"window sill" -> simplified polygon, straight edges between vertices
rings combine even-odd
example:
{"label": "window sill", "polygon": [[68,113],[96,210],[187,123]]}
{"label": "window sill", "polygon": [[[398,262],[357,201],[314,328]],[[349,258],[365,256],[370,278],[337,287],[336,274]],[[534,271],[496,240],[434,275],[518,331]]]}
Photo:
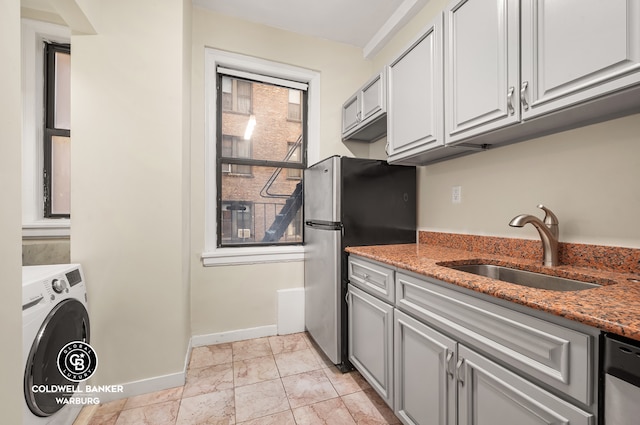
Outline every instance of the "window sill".
{"label": "window sill", "polygon": [[70,238],[70,219],[54,219],[50,220],[41,220],[22,224],[22,235],[23,239],[40,239],[63,238]]}
{"label": "window sill", "polygon": [[253,247],[233,248],[219,248],[209,252],[205,252],[201,256],[204,267],[253,264],[276,263],[299,261],[304,261],[304,247],[299,245],[294,246]]}

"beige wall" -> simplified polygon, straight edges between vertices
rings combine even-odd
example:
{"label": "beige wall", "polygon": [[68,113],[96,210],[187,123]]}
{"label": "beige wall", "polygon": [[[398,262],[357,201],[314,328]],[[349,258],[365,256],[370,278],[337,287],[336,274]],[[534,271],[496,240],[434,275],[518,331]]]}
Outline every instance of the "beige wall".
{"label": "beige wall", "polygon": [[205,199],[204,175],[205,171],[204,154],[204,66],[205,46],[313,70],[321,73],[320,158],[335,154],[366,156],[369,148],[368,144],[355,143],[346,145],[341,142],[341,122],[340,107],[348,95],[356,90],[373,72],[372,63],[363,59],[361,50],[350,46],[303,36],[238,20],[200,9],[194,9],[193,20],[192,162],[192,335],[202,335],[276,324],[276,290],[303,286],[303,262],[233,266],[203,267],[199,257],[204,250]]}
{"label": "beige wall", "polygon": [[[560,221],[560,241],[640,248],[640,228],[637,224],[637,217],[640,211],[640,114],[628,117],[560,133],[420,168],[419,173],[419,228],[425,230],[537,239],[539,235],[531,225],[521,229],[508,227],[508,223],[514,215],[525,213],[544,215],[535,206],[542,202],[555,212]],[[448,3],[444,0],[433,0],[406,25],[374,59],[374,67],[381,67],[393,60]],[[369,154],[373,157],[384,158],[384,139],[370,146]],[[462,204],[451,204],[451,188],[458,185],[462,187]]]}
{"label": "beige wall", "polygon": [[[520,212],[544,216],[535,206],[541,202],[552,209],[560,220],[560,241],[640,248],[640,227],[636,221],[640,212],[640,114],[552,135],[425,167],[420,172],[419,228],[430,230],[536,239],[540,238],[533,227],[511,228],[507,223]],[[462,204],[451,204],[451,188],[454,184],[462,186]]]}
{"label": "beige wall", "polygon": [[92,344],[98,353],[100,363],[95,380],[99,384],[123,383],[182,372],[190,334],[189,319],[188,245],[189,111],[189,50],[190,0],[87,1],[83,3],[98,35],[73,35],[72,94],[73,149],[72,154],[72,198],[71,261],[83,263],[87,282],[92,332]]}
{"label": "beige wall", "polygon": [[2,96],[0,103],[0,180],[2,184],[2,206],[0,210],[0,267],[4,284],[2,288],[2,297],[3,305],[0,309],[0,332],[4,342],[0,350],[0,358],[2,362],[0,369],[0,397],[2,408],[2,423],[18,424],[22,422],[22,368],[14,365],[22,365],[21,285],[21,112],[20,67],[15,65],[20,63],[20,45],[15,41],[20,39],[20,2],[16,0],[0,0],[0,55],[3,59],[2,76],[0,80],[0,92]]}

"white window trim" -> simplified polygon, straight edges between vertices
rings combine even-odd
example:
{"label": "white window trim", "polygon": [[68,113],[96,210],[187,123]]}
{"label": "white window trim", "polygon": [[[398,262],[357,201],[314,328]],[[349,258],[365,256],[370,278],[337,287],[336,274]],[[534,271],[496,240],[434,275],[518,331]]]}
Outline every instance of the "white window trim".
{"label": "white window trim", "polygon": [[205,252],[201,255],[203,266],[215,266],[296,261],[304,261],[304,247],[300,245],[293,246],[289,245],[262,247],[217,247],[216,220],[217,215],[216,188],[216,80],[216,71],[219,66],[296,81],[308,84],[307,147],[307,162],[311,164],[319,161],[320,121],[320,73],[306,69],[233,53],[207,48],[205,52],[205,199]]}
{"label": "white window trim", "polygon": [[44,58],[42,46],[45,40],[61,43],[70,43],[71,35],[71,30],[67,27],[49,23],[27,19],[22,19],[21,49],[22,53],[21,64],[23,112],[22,129],[22,223],[24,239],[59,238],[68,238],[70,234],[70,219],[49,219],[43,217],[43,119],[44,101],[43,97],[44,83]]}

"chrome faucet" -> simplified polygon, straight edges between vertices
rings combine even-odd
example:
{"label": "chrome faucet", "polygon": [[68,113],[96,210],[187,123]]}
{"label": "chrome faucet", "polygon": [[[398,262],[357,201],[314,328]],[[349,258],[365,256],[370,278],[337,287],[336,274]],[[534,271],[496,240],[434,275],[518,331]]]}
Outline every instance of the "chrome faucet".
{"label": "chrome faucet", "polygon": [[544,220],[541,220],[535,216],[524,214],[519,215],[512,219],[509,225],[513,227],[522,227],[528,223],[530,223],[535,227],[539,234],[543,245],[543,266],[558,266],[558,234],[559,236],[558,220],[551,210],[541,204],[537,206],[545,212]]}

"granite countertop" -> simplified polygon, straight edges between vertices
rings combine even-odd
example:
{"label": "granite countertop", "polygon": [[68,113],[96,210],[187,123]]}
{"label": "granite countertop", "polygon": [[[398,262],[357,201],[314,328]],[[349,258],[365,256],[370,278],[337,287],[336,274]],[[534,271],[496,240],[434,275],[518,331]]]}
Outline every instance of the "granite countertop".
{"label": "granite countertop", "polygon": [[[410,244],[355,247],[347,247],[347,252],[384,263],[472,290],[586,324],[593,327],[640,341],[640,278],[638,274],[567,265],[562,265],[551,268],[542,266],[539,261],[476,251],[470,251],[422,243]],[[451,269],[439,264],[447,262],[451,265],[474,264],[481,262],[505,266],[600,284],[599,288],[565,292],[531,288]]]}

